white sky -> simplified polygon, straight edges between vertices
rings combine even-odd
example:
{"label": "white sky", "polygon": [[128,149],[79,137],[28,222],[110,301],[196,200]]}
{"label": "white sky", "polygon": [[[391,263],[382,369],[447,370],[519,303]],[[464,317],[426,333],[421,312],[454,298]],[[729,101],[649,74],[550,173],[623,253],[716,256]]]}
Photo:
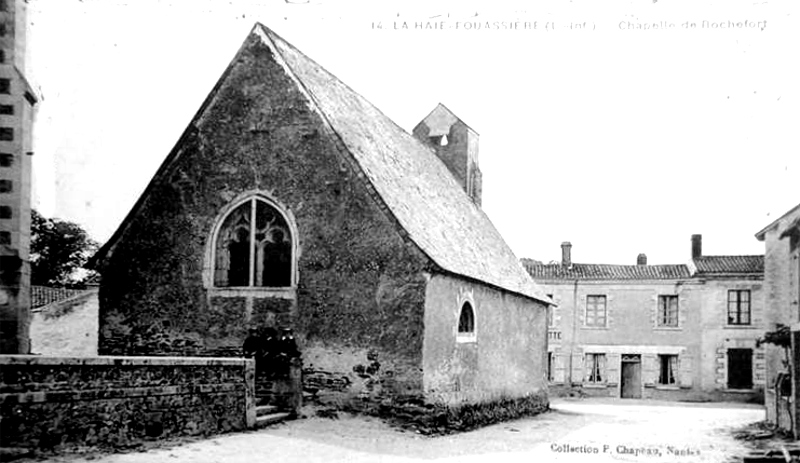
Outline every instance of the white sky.
{"label": "white sky", "polygon": [[[688,259],[691,233],[703,233],[705,254],[763,254],[763,245],[752,235],[800,201],[800,101],[798,96],[800,25],[796,1],[696,1],[684,0],[590,1],[502,2],[498,1],[374,2],[347,0],[314,0],[302,5],[279,0],[210,1],[31,0],[28,72],[44,93],[35,133],[35,205],[44,213],[81,223],[101,243],[112,234],[139,196],[256,21],[262,22],[356,90],[408,131],[441,101],[479,133],[484,209],[519,257],[560,260],[560,242],[572,241],[574,262],[635,263],[637,253],[646,252],[650,263],[681,263]],[[443,20],[452,27],[465,21],[537,21],[537,30],[414,30],[412,22]],[[766,22],[766,27],[728,30],[701,28],[702,21]],[[674,22],[670,30],[621,30],[620,22]],[[585,21],[591,30],[569,30],[566,24]],[[410,30],[394,30],[399,21],[409,21]],[[687,20],[698,24],[693,31],[680,27]],[[541,29],[548,21],[557,24],[554,31]]]}

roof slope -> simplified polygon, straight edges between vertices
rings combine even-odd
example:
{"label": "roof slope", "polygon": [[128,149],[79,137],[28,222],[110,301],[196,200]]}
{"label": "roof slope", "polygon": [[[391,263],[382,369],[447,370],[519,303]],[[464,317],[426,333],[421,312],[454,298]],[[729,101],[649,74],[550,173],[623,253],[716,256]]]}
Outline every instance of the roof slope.
{"label": "roof slope", "polygon": [[[782,215],[782,216],[775,220],[758,232],[757,232],[755,236],[759,241],[763,241],[767,232],[771,229],[778,226],[782,221],[788,218],[793,214],[800,211],[800,204],[798,204]],[[787,228],[797,227],[800,220],[800,215],[795,220],[791,222]],[[783,230],[784,232],[787,230]]]}
{"label": "roof slope", "polygon": [[[243,47],[255,36],[274,51],[273,55],[310,99],[311,107],[318,112],[341,141],[394,217],[415,244],[443,271],[480,281],[499,288],[548,303],[552,302],[529,276],[484,212],[472,202],[433,151],[397,125],[362,97],[269,29],[257,23]],[[114,247],[151,190],[155,177],[118,230],[90,261],[92,267],[103,261]],[[241,54],[241,49],[193,119],[199,118]],[[179,153],[176,145],[155,176],[161,176]]]}
{"label": "roof slope", "polygon": [[527,259],[522,259],[526,269],[533,278],[546,279],[602,280],[656,280],[689,278],[691,274],[687,265],[621,265],[599,264],[587,264],[573,263],[569,267],[559,264],[544,264],[536,263]]}
{"label": "roof slope", "polygon": [[273,46],[352,155],[389,209],[414,242],[443,270],[487,283],[523,295],[545,301],[549,301],[539,287],[534,283],[484,212],[472,202],[434,152],[397,125],[365,99],[266,27],[258,25],[266,41]]}
{"label": "roof slope", "polygon": [[764,269],[764,255],[739,255],[737,256],[703,256],[692,259],[692,262],[696,270],[696,274],[703,275],[743,273],[763,273]]}
{"label": "roof slope", "polygon": [[[450,132],[451,126],[457,122],[460,122],[476,135],[479,134],[456,115],[442,103],[438,103],[437,106],[416,126],[425,125],[429,130],[427,135],[432,137],[446,135]],[[416,128],[413,130],[416,132]]]}

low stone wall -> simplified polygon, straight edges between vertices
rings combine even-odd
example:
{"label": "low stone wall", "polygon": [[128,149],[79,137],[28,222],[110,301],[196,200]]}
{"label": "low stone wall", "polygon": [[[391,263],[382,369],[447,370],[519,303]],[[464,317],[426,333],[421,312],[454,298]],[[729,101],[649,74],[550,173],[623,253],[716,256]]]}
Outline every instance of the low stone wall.
{"label": "low stone wall", "polygon": [[121,447],[145,440],[185,435],[201,435],[246,429],[255,425],[254,364],[252,360],[224,358],[123,357],[97,357],[75,358],[8,355],[0,357],[0,447],[21,447],[47,449],[74,444],[104,447]]}
{"label": "low stone wall", "polygon": [[444,435],[458,432],[462,432],[497,423],[535,415],[550,410],[547,392],[539,392],[520,397],[506,397],[484,402],[447,405],[438,403],[427,403],[420,397],[397,398],[386,402],[378,407],[358,411],[382,417],[395,425],[427,435]]}

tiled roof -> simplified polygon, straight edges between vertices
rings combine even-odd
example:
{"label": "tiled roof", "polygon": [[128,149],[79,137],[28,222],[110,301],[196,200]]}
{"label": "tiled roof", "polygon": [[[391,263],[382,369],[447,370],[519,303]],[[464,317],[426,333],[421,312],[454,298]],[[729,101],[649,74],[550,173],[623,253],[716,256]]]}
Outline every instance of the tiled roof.
{"label": "tiled roof", "polygon": [[33,309],[57,302],[62,301],[87,291],[84,289],[77,289],[61,288],[42,286],[31,286],[31,308]]}
{"label": "tiled roof", "polygon": [[270,30],[259,24],[255,30],[266,44],[277,51],[290,71],[302,85],[316,107],[340,138],[388,208],[413,241],[443,270],[474,279],[523,295],[547,301],[541,289],[531,280],[518,260],[484,212],[473,203],[446,167],[429,148],[398,126],[369,102]]}
{"label": "tiled roof", "polygon": [[656,280],[689,278],[691,275],[689,269],[686,265],[621,265],[599,264],[586,264],[574,263],[567,267],[560,264],[543,264],[527,259],[523,259],[523,264],[530,275],[535,279],[562,279],[593,280]]}
{"label": "tiled roof", "polygon": [[763,273],[764,269],[764,256],[760,255],[742,255],[740,256],[703,256],[693,259],[692,263],[696,270],[696,273],[701,275],[710,274],[754,273]]}

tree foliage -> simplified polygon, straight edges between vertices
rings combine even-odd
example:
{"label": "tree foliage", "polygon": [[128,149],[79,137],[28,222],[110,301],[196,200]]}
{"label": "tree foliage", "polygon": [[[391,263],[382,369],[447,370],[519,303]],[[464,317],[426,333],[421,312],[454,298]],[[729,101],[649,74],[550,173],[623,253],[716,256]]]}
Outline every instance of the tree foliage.
{"label": "tree foliage", "polygon": [[30,256],[31,264],[31,284],[36,285],[72,285],[79,284],[93,273],[82,268],[88,259],[98,248],[98,243],[91,239],[86,231],[79,225],[71,222],[42,217],[36,210],[32,210]]}

